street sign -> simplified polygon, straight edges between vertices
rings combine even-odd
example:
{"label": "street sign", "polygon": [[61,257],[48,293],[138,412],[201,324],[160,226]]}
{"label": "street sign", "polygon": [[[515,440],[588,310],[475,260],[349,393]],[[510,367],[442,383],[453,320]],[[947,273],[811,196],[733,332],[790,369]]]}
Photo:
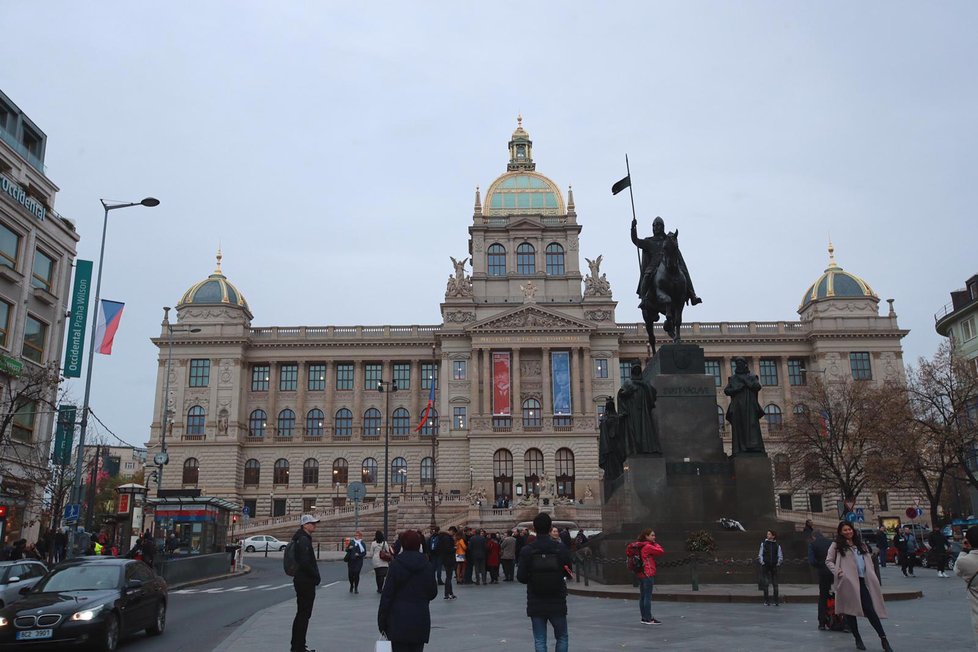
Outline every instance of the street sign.
{"label": "street sign", "polygon": [[78,522],[80,515],[80,504],[67,504],[64,509],[64,520],[66,523],[71,522]]}
{"label": "street sign", "polygon": [[856,518],[856,522],[863,523],[865,522],[864,508],[856,508],[855,511]]}
{"label": "street sign", "polygon": [[916,517],[919,517],[923,515],[924,511],[922,508],[918,507],[915,511],[916,511]]}
{"label": "street sign", "polygon": [[911,519],[912,519],[916,518],[917,514],[917,509],[912,507],[908,507],[905,512],[907,517]]}
{"label": "street sign", "polygon": [[844,517],[844,520],[848,523],[852,523],[856,522],[857,518],[857,515],[853,512],[847,512]]}
{"label": "street sign", "polygon": [[348,498],[355,501],[361,501],[366,495],[366,488],[363,482],[354,481],[348,484],[347,494]]}
{"label": "street sign", "polygon": [[246,517],[250,516],[250,512],[249,507],[246,505],[242,507],[242,514]]}

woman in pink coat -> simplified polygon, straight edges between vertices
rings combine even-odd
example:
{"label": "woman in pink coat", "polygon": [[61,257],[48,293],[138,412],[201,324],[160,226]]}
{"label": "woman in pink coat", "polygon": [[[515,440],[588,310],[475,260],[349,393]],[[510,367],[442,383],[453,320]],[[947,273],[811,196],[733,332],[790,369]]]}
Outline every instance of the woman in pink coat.
{"label": "woman in pink coat", "polygon": [[884,652],[892,652],[879,618],[887,617],[879,580],[876,574],[871,553],[868,546],[863,542],[858,532],[848,522],[841,522],[837,529],[837,537],[828,550],[825,565],[835,577],[834,589],[836,598],[835,611],[845,615],[847,624],[854,636],[857,650],[867,650],[858,631],[856,616],[865,616],[880,637]]}

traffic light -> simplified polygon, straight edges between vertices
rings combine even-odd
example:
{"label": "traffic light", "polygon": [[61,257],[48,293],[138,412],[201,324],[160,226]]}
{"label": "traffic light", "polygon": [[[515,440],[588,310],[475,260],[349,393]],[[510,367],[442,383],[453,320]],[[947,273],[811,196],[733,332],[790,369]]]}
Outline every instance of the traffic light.
{"label": "traffic light", "polygon": [[7,506],[5,505],[0,505],[0,519],[5,519],[7,516]]}
{"label": "traffic light", "polygon": [[232,522],[235,523],[236,523],[238,519],[238,515],[237,514],[233,514],[235,515],[232,515]]}
{"label": "traffic light", "polygon": [[147,484],[152,483],[159,484],[158,474],[158,470],[153,470],[148,473],[147,480]]}

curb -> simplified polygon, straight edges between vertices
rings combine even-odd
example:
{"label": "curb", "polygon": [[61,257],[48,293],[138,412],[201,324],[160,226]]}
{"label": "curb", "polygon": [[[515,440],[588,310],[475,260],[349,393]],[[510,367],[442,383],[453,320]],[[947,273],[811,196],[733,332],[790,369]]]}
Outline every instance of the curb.
{"label": "curb", "polygon": [[219,580],[232,578],[245,575],[251,572],[251,567],[241,563],[240,570],[230,573],[205,578],[201,578],[177,584],[168,585],[168,590],[179,589],[207,583]]}
{"label": "curb", "polygon": [[[656,589],[654,593],[654,600],[658,601],[700,603],[727,603],[756,604],[760,603],[762,594],[752,595],[733,593],[684,592],[680,593],[664,591]],[[594,588],[582,589],[568,586],[568,594],[587,597],[633,600],[637,601],[639,597],[638,589],[626,592],[618,590]],[[923,592],[919,590],[884,592],[884,599],[888,601],[895,600],[911,600],[923,598]],[[809,603],[813,604],[817,603],[818,599],[817,595],[780,595],[781,603]]]}

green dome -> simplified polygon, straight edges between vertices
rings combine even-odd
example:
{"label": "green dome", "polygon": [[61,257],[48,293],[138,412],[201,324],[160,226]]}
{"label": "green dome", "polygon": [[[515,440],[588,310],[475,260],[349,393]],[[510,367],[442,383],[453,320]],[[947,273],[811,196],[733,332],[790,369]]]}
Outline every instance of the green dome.
{"label": "green dome", "polygon": [[218,252],[217,259],[217,268],[210,276],[190,287],[184,294],[177,305],[178,308],[190,305],[231,305],[241,307],[250,312],[247,302],[243,296],[237,289],[223,274],[220,267],[222,255]]}
{"label": "green dome", "polygon": [[524,171],[506,173],[493,182],[487,191],[485,205],[487,215],[539,214],[548,215],[565,214],[564,203],[556,184],[546,177],[535,172]]}
{"label": "green dome", "polygon": [[806,291],[799,307],[799,312],[814,301],[837,298],[870,298],[878,302],[879,298],[866,281],[856,275],[846,271],[835,262],[834,255],[834,248],[830,242],[829,249],[829,264],[823,273]]}

